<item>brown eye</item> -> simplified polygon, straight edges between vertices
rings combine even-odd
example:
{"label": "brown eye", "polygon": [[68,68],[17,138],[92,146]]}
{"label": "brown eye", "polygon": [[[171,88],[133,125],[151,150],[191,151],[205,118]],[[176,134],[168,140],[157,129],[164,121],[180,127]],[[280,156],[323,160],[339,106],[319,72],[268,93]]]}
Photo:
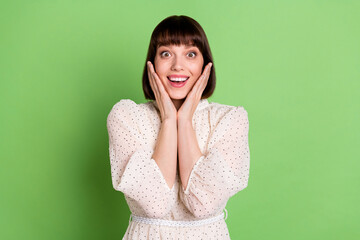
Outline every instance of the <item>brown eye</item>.
{"label": "brown eye", "polygon": [[196,56],[196,52],[191,52],[189,53],[190,57],[194,58]]}
{"label": "brown eye", "polygon": [[166,57],[169,56],[164,54],[170,54],[166,51],[164,51],[159,54],[163,57]]}

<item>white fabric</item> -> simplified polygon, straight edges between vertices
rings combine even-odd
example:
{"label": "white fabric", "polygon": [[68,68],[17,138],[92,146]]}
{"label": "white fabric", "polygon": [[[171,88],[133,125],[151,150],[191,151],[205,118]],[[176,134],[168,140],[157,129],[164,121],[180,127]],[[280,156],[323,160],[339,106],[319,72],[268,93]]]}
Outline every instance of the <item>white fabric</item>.
{"label": "white fabric", "polygon": [[212,223],[220,220],[224,218],[224,213],[220,214],[220,215],[210,218],[198,220],[186,221],[169,220],[157,219],[149,218],[132,215],[131,215],[130,219],[133,221],[146,224],[149,224],[161,226],[170,226],[183,227],[187,227],[200,226]]}
{"label": "white fabric", "polygon": [[[170,190],[159,167],[152,157],[161,123],[159,110],[155,101],[138,104],[129,99],[123,99],[113,106],[107,118],[107,125],[109,137],[109,147],[112,183],[115,190],[123,192],[132,214],[140,217],[173,221],[191,221],[211,218],[221,214],[229,198],[246,187],[248,183],[250,162],[250,153],[248,143],[248,137],[249,125],[247,111],[241,106],[232,106],[215,103],[209,103],[207,99],[201,99],[193,116],[193,125],[202,155],[192,169],[185,191],[183,190],[178,171],[174,185]],[[201,226],[179,228],[172,226],[160,226],[131,221],[123,239],[230,239],[225,220],[221,220]]]}

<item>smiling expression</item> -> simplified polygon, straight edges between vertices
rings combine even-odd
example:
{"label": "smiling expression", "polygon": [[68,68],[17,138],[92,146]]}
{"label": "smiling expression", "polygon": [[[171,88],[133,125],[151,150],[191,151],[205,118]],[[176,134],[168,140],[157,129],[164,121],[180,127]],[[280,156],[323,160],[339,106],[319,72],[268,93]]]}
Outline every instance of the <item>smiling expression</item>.
{"label": "smiling expression", "polygon": [[[169,95],[170,99],[184,99],[191,90],[193,86],[196,82],[202,73],[202,69],[204,62],[203,56],[199,49],[195,46],[187,46],[183,44],[179,46],[173,45],[160,46],[157,50],[154,62],[155,71],[159,77],[165,89]],[[189,77],[184,86],[180,87],[176,87],[171,84],[169,77],[185,78]]]}

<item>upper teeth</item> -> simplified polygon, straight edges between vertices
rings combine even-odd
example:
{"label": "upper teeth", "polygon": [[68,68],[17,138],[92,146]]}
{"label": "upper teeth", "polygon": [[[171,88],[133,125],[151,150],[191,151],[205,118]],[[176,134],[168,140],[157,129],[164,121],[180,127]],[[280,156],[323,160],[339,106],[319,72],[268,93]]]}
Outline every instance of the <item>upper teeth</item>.
{"label": "upper teeth", "polygon": [[168,78],[172,81],[184,81],[188,79],[189,78]]}

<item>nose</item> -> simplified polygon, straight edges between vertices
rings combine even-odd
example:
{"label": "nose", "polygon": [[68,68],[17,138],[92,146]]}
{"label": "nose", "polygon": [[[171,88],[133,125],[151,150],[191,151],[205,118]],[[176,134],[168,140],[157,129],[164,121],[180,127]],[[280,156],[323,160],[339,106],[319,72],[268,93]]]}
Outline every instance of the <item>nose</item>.
{"label": "nose", "polygon": [[181,60],[181,56],[175,56],[173,59],[171,67],[171,70],[175,71],[179,71],[183,70],[183,63],[184,65],[182,58]]}

